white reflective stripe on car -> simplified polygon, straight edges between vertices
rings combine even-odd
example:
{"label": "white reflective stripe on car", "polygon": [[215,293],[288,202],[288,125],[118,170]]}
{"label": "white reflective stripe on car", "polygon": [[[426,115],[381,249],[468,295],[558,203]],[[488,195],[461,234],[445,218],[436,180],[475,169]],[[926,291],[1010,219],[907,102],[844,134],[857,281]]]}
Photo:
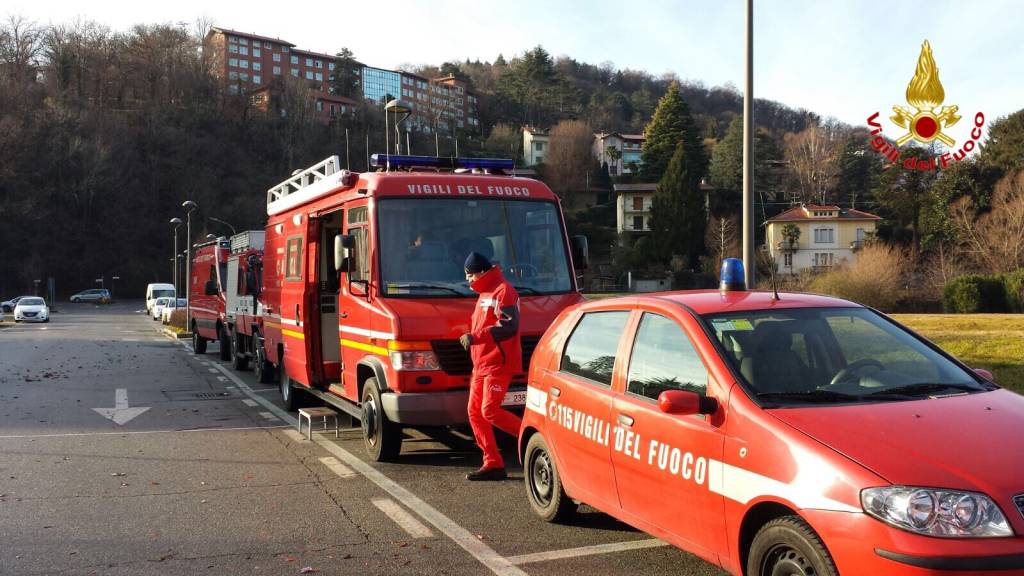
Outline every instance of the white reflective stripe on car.
{"label": "white reflective stripe on car", "polygon": [[801,509],[814,509],[847,512],[862,512],[861,508],[852,506],[824,496],[818,492],[825,483],[814,486],[803,486],[788,484],[752,471],[727,464],[713,459],[708,459],[708,486],[710,491],[745,505],[755,499],[762,496],[783,498]]}
{"label": "white reflective stripe on car", "polygon": [[363,329],[347,325],[341,325],[339,328],[339,332],[349,333],[362,336],[369,338],[373,338],[389,340],[395,340],[395,335],[391,333]]}
{"label": "white reflective stripe on car", "polygon": [[529,386],[527,390],[526,408],[541,415],[546,415],[547,397],[547,392],[535,387]]}

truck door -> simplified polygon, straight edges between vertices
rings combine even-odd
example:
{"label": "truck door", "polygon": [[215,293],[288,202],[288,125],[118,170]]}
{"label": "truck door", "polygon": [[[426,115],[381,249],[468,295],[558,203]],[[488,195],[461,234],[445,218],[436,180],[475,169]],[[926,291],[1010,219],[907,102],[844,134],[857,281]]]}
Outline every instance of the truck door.
{"label": "truck door", "polygon": [[357,363],[363,356],[387,345],[377,342],[371,329],[371,322],[373,315],[370,303],[370,289],[368,209],[365,202],[360,205],[347,207],[344,223],[344,233],[355,237],[355,246],[351,253],[350,272],[341,274],[338,302],[338,327],[343,370],[346,374],[344,378],[345,396],[354,401],[358,401],[358,385],[355,381]]}
{"label": "truck door", "polygon": [[280,320],[284,352],[284,365],[287,376],[308,386],[314,381],[313,374],[310,369],[312,348],[308,345],[304,318],[308,307],[307,296],[309,291],[307,281],[310,273],[307,258],[306,227],[296,224],[294,228],[285,232],[284,247],[284,276],[281,286]]}
{"label": "truck door", "polygon": [[240,284],[239,255],[233,255],[228,258],[227,273],[227,286],[225,292],[225,312],[228,324],[232,326],[236,323],[238,314],[240,307],[240,294],[239,290]]}
{"label": "truck door", "polygon": [[339,285],[339,275],[334,265],[334,237],[342,233],[343,221],[343,210],[337,210],[328,214],[318,215],[316,221],[318,225],[317,276],[316,283],[319,330],[318,346],[322,373],[321,381],[327,385],[342,382],[339,331],[338,295]]}

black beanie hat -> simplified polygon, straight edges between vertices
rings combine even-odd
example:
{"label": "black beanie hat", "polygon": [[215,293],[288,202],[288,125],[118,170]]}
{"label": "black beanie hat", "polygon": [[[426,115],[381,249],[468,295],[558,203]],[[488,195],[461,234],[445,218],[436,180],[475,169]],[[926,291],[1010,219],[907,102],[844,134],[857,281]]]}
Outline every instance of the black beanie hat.
{"label": "black beanie hat", "polygon": [[492,268],[492,264],[486,257],[479,253],[475,252],[471,252],[466,259],[464,266],[466,272],[476,274],[488,271]]}

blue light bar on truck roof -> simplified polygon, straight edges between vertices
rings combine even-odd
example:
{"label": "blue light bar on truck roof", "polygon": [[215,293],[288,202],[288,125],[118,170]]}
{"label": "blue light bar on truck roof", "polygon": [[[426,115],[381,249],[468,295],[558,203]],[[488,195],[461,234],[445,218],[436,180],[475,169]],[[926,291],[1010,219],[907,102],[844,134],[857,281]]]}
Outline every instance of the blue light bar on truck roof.
{"label": "blue light bar on truck roof", "polygon": [[393,168],[423,168],[456,169],[512,170],[514,166],[513,159],[484,158],[440,157],[404,155],[373,154],[371,158],[371,164],[377,168],[389,166]]}

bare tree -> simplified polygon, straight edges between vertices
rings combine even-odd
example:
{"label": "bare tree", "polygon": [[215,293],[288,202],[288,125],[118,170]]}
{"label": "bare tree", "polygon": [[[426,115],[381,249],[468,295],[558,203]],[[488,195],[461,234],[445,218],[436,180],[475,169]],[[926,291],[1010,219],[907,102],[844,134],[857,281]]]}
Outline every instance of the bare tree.
{"label": "bare tree", "polygon": [[587,123],[577,120],[567,120],[558,123],[550,132],[549,151],[544,157],[545,172],[549,184],[555,192],[559,194],[569,207],[574,207],[577,203],[572,193],[586,189],[588,174],[593,163],[592,148],[594,138],[593,131]]}
{"label": "bare tree", "polygon": [[738,257],[740,252],[738,230],[738,224],[736,216],[711,218],[705,233],[705,245],[710,253],[710,262],[716,263],[727,257]]}
{"label": "bare tree", "polygon": [[798,133],[787,133],[784,138],[785,153],[799,194],[799,200],[803,202],[815,202],[826,203],[834,187],[838,171],[835,160],[837,144],[835,131],[828,126],[813,125]]}
{"label": "bare tree", "polygon": [[40,58],[43,48],[44,31],[34,23],[20,16],[10,15],[5,23],[0,29],[0,76],[19,85],[24,85],[35,81]]}
{"label": "bare tree", "polygon": [[960,247],[980,271],[986,273],[1006,273],[1024,266],[1024,244],[1020,240],[1024,235],[1024,171],[1019,171],[1005,177],[996,184],[991,202],[991,210],[977,217],[974,202],[968,197],[963,198],[953,204],[950,209]]}
{"label": "bare tree", "polygon": [[484,144],[484,148],[490,153],[503,157],[511,158],[519,160],[522,156],[521,150],[522,146],[522,139],[521,132],[511,125],[504,123],[500,123],[494,126]]}

